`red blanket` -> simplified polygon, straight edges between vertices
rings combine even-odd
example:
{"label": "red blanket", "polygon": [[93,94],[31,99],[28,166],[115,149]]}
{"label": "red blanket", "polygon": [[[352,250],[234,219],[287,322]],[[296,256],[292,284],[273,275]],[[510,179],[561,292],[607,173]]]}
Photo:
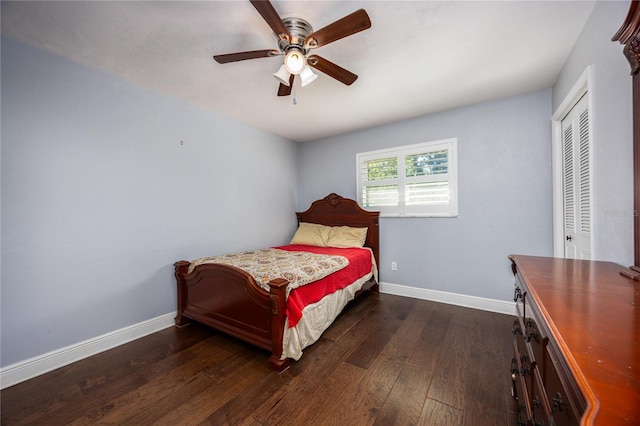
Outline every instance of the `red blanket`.
{"label": "red blanket", "polygon": [[308,305],[317,302],[327,295],[346,287],[367,274],[372,271],[371,253],[368,249],[356,248],[344,248],[322,247],[302,245],[287,245],[274,248],[291,251],[304,251],[318,254],[339,255],[346,257],[349,261],[348,266],[326,277],[312,283],[297,288],[291,291],[288,298],[286,310],[289,326],[294,327],[298,322],[302,316],[302,309]]}

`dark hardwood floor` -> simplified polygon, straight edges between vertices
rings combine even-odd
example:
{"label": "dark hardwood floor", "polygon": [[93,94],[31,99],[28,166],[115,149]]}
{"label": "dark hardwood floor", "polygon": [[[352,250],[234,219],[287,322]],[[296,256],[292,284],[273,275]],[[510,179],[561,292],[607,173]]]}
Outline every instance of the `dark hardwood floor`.
{"label": "dark hardwood floor", "polygon": [[402,297],[371,293],[351,304],[316,344],[306,349],[303,357],[280,376],[268,369],[266,352],[198,324],[192,324],[181,329],[169,328],[1,391],[1,424],[6,425],[42,424],[51,425],[111,424],[124,425],[228,425],[348,425],[516,425],[516,405],[510,395],[509,371],[512,351],[511,316]]}

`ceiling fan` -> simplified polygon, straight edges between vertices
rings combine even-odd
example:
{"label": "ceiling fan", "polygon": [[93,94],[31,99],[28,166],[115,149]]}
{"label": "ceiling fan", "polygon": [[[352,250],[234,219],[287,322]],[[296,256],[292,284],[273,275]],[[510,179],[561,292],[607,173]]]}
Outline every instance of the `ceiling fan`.
{"label": "ceiling fan", "polygon": [[316,31],[311,26],[307,21],[294,17],[281,19],[273,5],[267,0],[250,0],[251,3],[278,37],[278,49],[268,49],[239,52],[217,55],[213,57],[220,64],[245,60],[284,55],[284,60],[280,68],[274,75],[280,82],[278,96],[290,96],[295,76],[299,75],[303,87],[312,82],[317,76],[310,67],[322,72],[347,85],[351,85],[359,76],[315,54],[310,54],[311,50],[328,44],[372,27],[369,17],[364,9],[360,9]]}

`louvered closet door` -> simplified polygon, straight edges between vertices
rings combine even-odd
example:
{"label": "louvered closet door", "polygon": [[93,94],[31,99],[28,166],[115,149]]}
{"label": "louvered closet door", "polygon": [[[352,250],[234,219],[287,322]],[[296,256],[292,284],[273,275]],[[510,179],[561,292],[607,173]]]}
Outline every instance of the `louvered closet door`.
{"label": "louvered closet door", "polygon": [[590,141],[588,99],[586,93],[562,121],[563,157],[563,183],[565,254],[565,258],[584,259],[591,259],[591,200],[590,177]]}

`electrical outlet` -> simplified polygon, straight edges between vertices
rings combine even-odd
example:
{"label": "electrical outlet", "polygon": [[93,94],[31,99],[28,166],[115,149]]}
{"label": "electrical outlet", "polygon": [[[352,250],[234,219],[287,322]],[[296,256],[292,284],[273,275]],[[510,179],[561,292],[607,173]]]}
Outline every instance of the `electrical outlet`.
{"label": "electrical outlet", "polygon": [[397,271],[397,262],[393,261],[392,263],[391,261],[391,270],[393,271]]}

